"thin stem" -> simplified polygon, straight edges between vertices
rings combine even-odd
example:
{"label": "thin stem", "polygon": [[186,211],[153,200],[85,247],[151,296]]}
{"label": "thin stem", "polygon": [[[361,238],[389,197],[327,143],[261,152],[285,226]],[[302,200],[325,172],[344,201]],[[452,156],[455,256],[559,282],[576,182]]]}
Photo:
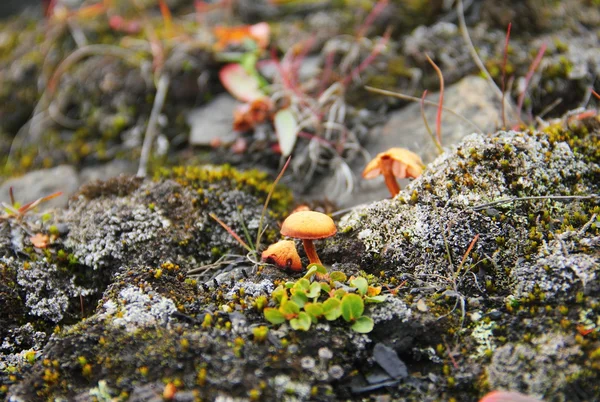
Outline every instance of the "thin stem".
{"label": "thin stem", "polygon": [[137,176],[144,177],[147,175],[147,166],[151,153],[152,147],[156,134],[156,128],[159,116],[163,108],[164,103],[169,86],[170,80],[168,75],[164,74],[160,76],[158,83],[156,95],[146,131],[142,148]]}
{"label": "thin stem", "polygon": [[[421,102],[421,99],[416,97],[382,89],[368,86],[363,87],[368,91],[384,95],[398,98],[415,102]],[[477,125],[473,122],[451,109],[444,107],[442,109],[447,112],[455,116],[471,126],[476,129],[479,133],[483,135],[484,131]],[[427,100],[423,100],[424,105],[439,107],[439,104]]]}
{"label": "thin stem", "polygon": [[277,177],[273,183],[265,201],[261,214],[259,221],[259,224],[257,232],[257,236],[255,246],[255,252],[257,253],[259,252],[261,239],[263,232],[264,217],[265,217],[268,205],[273,194],[276,186],[282,177],[288,166],[291,160],[291,156],[289,156],[286,162]]}
{"label": "thin stem", "polygon": [[426,55],[427,60],[432,66],[436,72],[439,78],[440,84],[440,90],[439,101],[436,119],[436,134],[437,142],[441,148],[441,122],[443,106],[444,90],[444,80],[443,75],[441,70],[430,57]]}
{"label": "thin stem", "polygon": [[487,208],[496,205],[505,203],[509,203],[518,201],[537,200],[543,200],[547,199],[552,200],[568,200],[577,199],[581,200],[588,199],[595,199],[600,198],[600,194],[592,194],[588,195],[584,195],[576,196],[578,195],[568,196],[535,196],[523,197],[507,198],[484,204],[481,204],[470,208],[475,211]]}
{"label": "thin stem", "polygon": [[305,251],[310,263],[311,264],[315,263],[316,264],[322,265],[322,264],[317,254],[312,240],[308,239],[303,239],[303,244]]}
{"label": "thin stem", "polygon": [[513,23],[509,23],[508,26],[505,41],[503,53],[502,74],[502,96],[501,109],[503,125],[503,128],[506,128],[506,123],[505,102],[506,80],[506,69],[508,54],[508,48],[511,29]]}
{"label": "thin stem", "polygon": [[425,90],[421,98],[420,104],[420,108],[421,114],[426,130],[431,138],[437,149],[440,155],[441,154],[443,153],[443,149],[436,139],[428,123],[427,118],[425,112],[424,104],[426,95],[427,95],[427,90]]}
{"label": "thin stem", "polygon": [[[502,90],[496,85],[489,72],[480,58],[472,42],[468,32],[464,15],[464,9],[462,0],[457,0],[456,7],[459,24],[459,28],[472,59],[483,75],[492,89],[497,95],[499,99],[504,99],[502,95]],[[515,113],[510,104],[511,103],[506,103],[510,112],[514,115]]]}

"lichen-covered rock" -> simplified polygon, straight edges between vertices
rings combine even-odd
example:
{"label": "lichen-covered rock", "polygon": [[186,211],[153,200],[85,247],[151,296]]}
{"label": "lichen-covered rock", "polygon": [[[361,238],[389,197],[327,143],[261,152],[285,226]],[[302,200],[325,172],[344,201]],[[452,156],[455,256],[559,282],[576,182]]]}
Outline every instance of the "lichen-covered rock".
{"label": "lichen-covered rock", "polygon": [[[518,132],[499,132],[489,136],[472,135],[430,164],[424,174],[413,182],[395,198],[360,207],[343,218],[339,225],[342,235],[329,241],[321,255],[324,260],[340,255],[340,250],[351,248],[357,253],[348,258],[370,272],[400,283],[409,289],[404,300],[417,306],[416,316],[439,317],[431,321],[430,332],[445,332],[454,337],[454,348],[436,334],[437,341],[417,339],[411,343],[413,357],[434,346],[442,361],[429,357],[427,372],[443,373],[446,385],[429,394],[445,399],[451,394],[461,400],[469,400],[464,392],[478,393],[487,389],[510,389],[536,395],[550,401],[569,400],[570,387],[580,387],[583,400],[592,400],[600,396],[597,371],[588,369],[596,366],[600,297],[597,278],[600,273],[599,221],[600,209],[600,165],[597,118],[593,118],[565,129],[560,122],[542,131]],[[396,395],[417,395],[415,390],[403,384]]]}

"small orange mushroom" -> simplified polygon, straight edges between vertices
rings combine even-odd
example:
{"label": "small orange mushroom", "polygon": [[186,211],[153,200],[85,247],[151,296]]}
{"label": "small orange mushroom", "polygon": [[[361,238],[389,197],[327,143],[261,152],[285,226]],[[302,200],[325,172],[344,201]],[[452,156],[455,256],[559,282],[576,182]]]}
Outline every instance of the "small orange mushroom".
{"label": "small orange mushroom", "polygon": [[422,160],[418,155],[404,148],[391,148],[386,151],[378,154],[372,161],[367,164],[362,174],[363,178],[368,179],[374,178],[381,174],[383,175],[387,186],[393,198],[401,190],[396,178],[416,178],[421,175],[424,167]]}
{"label": "small orange mushroom", "polygon": [[261,255],[261,260],[292,271],[300,271],[303,269],[300,257],[296,249],[295,242],[291,240],[282,240],[269,246]]}
{"label": "small orange mushroom", "polygon": [[314,211],[300,211],[292,214],[286,218],[282,225],[281,230],[282,235],[302,240],[305,251],[311,264],[313,263],[322,264],[314,248],[313,240],[326,238],[334,235],[338,231],[332,219],[328,216],[322,213]]}

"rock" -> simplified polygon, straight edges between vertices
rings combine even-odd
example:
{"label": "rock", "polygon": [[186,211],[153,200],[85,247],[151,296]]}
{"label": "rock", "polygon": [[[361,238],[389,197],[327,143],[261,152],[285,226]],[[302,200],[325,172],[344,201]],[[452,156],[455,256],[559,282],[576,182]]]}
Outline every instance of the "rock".
{"label": "rock", "polygon": [[135,174],[137,167],[133,162],[124,160],[115,160],[100,166],[89,167],[82,169],[79,175],[81,184],[85,184],[97,180],[105,181],[123,174]]}
{"label": "rock", "polygon": [[[349,258],[373,275],[390,275],[410,289],[410,300],[426,300],[434,309],[412,310],[412,320],[440,315],[428,324],[428,336],[445,326],[438,321],[456,314],[460,329],[468,317],[475,318],[459,344],[463,351],[459,353],[450,346],[437,346],[441,357],[448,357],[454,366],[452,380],[457,387],[485,379],[491,388],[523,392],[550,401],[569,401],[573,381],[580,387],[582,398],[593,400],[600,396],[600,389],[594,385],[600,378],[586,369],[590,351],[573,337],[573,322],[581,336],[597,330],[595,307],[599,301],[598,277],[600,273],[600,228],[597,223],[600,168],[598,149],[598,120],[593,118],[568,129],[557,123],[541,132],[498,132],[492,135],[472,134],[430,163],[423,175],[411,183],[394,199],[377,202],[357,209],[343,218],[339,225],[339,236],[320,249],[321,260],[327,261],[342,250],[354,250],[360,253]],[[413,359],[417,349],[429,356],[432,365],[437,360],[424,348],[415,348],[422,341],[412,340]],[[438,311],[440,298],[447,299],[447,312]],[[397,326],[388,326],[389,337]],[[404,338],[395,333],[395,341]]]}
{"label": "rock", "polygon": [[229,142],[236,138],[236,134],[233,130],[233,112],[238,102],[228,94],[224,93],[217,96],[209,103],[201,107],[194,109],[187,114],[187,122],[191,129],[190,138],[190,144],[194,145],[209,146],[213,141],[218,140],[222,142]]}
{"label": "rock", "polygon": [[381,368],[383,368],[388,375],[393,379],[404,378],[408,376],[407,368],[404,362],[400,360],[396,352],[391,348],[381,343],[377,343],[374,348],[373,353],[373,358]]}
{"label": "rock", "polygon": [[[469,76],[446,88],[444,94],[444,107],[450,109],[476,125],[471,124],[444,110],[442,114],[442,145],[447,148],[459,142],[467,135],[481,131],[485,134],[491,133],[502,124],[500,101],[495,94],[489,87],[485,79],[477,76]],[[438,157],[438,152],[424,124],[421,114],[421,108],[419,103],[413,103],[398,111],[392,113],[390,118],[376,138],[367,148],[371,154],[381,152],[391,147],[404,147],[418,153],[426,164]],[[430,127],[435,135],[437,106],[425,106],[425,113]],[[427,95],[427,100],[438,103],[439,92]]]}
{"label": "rock", "polygon": [[28,202],[34,201],[42,197],[47,196],[58,191],[63,191],[62,195],[39,205],[39,210],[45,210],[53,208],[61,208],[66,206],[68,199],[77,189],[80,183],[76,170],[71,166],[63,165],[54,168],[34,171],[17,178],[7,180],[0,187],[0,201],[5,202],[10,204],[9,188],[13,186],[13,192],[15,199],[22,205]]}

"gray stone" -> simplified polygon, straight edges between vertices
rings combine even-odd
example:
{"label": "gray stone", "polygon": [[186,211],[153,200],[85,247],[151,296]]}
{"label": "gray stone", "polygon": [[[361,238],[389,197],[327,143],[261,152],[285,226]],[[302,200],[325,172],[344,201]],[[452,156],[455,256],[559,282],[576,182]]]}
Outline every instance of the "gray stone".
{"label": "gray stone", "polygon": [[66,206],[69,197],[76,191],[79,186],[79,179],[76,171],[72,166],[62,165],[54,168],[34,171],[20,177],[7,180],[0,187],[0,201],[10,203],[9,188],[13,186],[14,199],[22,204],[36,200],[42,197],[47,196],[58,191],[63,191],[62,195],[39,205],[39,210],[45,210],[53,208],[61,208]]}
{"label": "gray stone", "polygon": [[235,136],[233,129],[233,112],[237,103],[235,99],[228,94],[220,94],[211,102],[199,108],[194,109],[187,114],[187,122],[190,127],[190,144],[194,145],[209,146],[213,140],[219,140],[226,142],[233,140]]}
{"label": "gray stone", "polygon": [[[493,132],[496,128],[502,125],[501,108],[501,102],[482,77],[468,76],[455,84],[446,88],[444,94],[444,107],[452,110],[477,125],[485,134]],[[402,147],[410,149],[419,154],[425,163],[433,161],[439,154],[424,124],[421,114],[421,107],[419,103],[414,103],[391,114],[391,118],[383,127],[380,134],[374,142],[366,148],[373,154],[383,151],[391,147]],[[478,132],[477,128],[445,110],[442,114],[441,135],[442,146],[447,147],[457,143],[469,134]],[[435,133],[437,107],[425,105],[425,112],[430,128]],[[438,103],[439,93],[432,93],[427,96],[427,100]]]}
{"label": "gray stone", "polygon": [[386,373],[392,378],[404,378],[408,375],[408,371],[406,365],[398,356],[395,350],[381,343],[377,343],[374,348],[373,353],[373,358]]}
{"label": "gray stone", "polygon": [[115,160],[100,166],[85,168],[80,171],[80,183],[83,184],[97,180],[106,180],[120,175],[121,174],[135,174],[137,166],[133,162],[122,160]]}
{"label": "gray stone", "polygon": [[[476,76],[470,76],[446,88],[444,94],[444,107],[452,110],[475,124],[475,126],[446,111],[442,112],[442,144],[446,150],[450,146],[459,142],[467,135],[478,132],[476,125],[486,134],[494,131],[496,127],[501,126],[502,122],[500,102],[497,98],[484,79]],[[437,149],[426,129],[421,114],[421,107],[419,103],[414,103],[392,113],[391,117],[385,125],[376,127],[372,131],[370,136],[371,140],[365,147],[372,157],[392,147],[404,147],[420,155],[425,163],[433,161],[438,155]],[[364,164],[352,164],[352,170],[357,179],[356,187],[352,195],[338,200],[341,207],[348,207],[390,197],[390,193],[385,185],[382,177],[369,180],[360,179]],[[425,112],[431,130],[435,133],[437,107],[425,105]],[[432,93],[427,96],[428,101],[437,102],[439,93]],[[399,181],[402,189],[411,181],[404,179]],[[507,109],[507,120],[509,114]]]}

